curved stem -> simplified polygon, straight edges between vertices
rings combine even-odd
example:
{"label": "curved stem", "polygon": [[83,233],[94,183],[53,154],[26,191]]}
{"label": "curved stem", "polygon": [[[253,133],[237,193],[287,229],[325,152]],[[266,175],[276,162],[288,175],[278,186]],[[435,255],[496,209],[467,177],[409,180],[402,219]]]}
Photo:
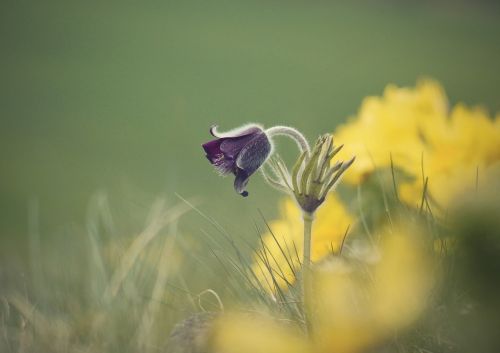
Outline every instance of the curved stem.
{"label": "curved stem", "polygon": [[270,128],[265,131],[268,137],[276,136],[280,135],[287,136],[292,139],[296,142],[301,152],[306,151],[309,156],[310,154],[310,147],[305,137],[296,129],[291,127],[283,126],[276,126]]}

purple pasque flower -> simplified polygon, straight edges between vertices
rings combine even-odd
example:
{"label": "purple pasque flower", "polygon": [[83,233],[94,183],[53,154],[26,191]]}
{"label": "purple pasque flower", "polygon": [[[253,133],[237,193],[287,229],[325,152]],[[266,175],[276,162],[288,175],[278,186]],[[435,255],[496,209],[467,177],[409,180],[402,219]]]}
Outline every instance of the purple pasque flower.
{"label": "purple pasque flower", "polygon": [[262,127],[252,124],[224,133],[219,133],[216,126],[210,127],[210,133],[217,138],[202,145],[206,153],[207,158],[221,175],[226,175],[232,172],[236,177],[234,183],[235,191],[245,197],[249,195],[245,189],[250,176],[263,165],[271,153],[272,147],[269,139]]}

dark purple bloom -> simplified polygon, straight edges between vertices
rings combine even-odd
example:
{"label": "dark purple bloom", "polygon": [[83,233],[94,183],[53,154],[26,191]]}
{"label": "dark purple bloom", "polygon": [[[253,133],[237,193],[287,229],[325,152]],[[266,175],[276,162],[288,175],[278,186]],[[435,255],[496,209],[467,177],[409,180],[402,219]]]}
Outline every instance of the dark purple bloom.
{"label": "dark purple bloom", "polygon": [[235,191],[246,197],[248,193],[245,189],[250,176],[264,163],[270,154],[272,149],[271,144],[268,138],[262,128],[256,125],[250,125],[225,133],[220,133],[216,131],[216,125],[210,129],[210,133],[217,138],[202,145],[208,159],[222,176],[232,173],[236,176],[234,183]]}

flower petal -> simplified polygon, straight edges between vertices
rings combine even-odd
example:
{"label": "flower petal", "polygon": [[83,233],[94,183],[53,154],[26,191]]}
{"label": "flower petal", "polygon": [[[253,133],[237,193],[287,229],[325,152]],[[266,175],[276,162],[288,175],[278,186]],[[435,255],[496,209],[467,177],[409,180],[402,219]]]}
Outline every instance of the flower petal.
{"label": "flower petal", "polygon": [[250,175],[256,171],[267,159],[271,151],[271,145],[265,133],[260,133],[252,138],[244,147],[239,154],[236,160],[236,166],[241,169],[246,171]]}
{"label": "flower petal", "polygon": [[228,158],[236,159],[238,155],[249,142],[255,137],[255,132],[254,134],[246,135],[240,137],[230,138],[221,138],[222,142],[220,145],[220,149],[223,154]]}
{"label": "flower petal", "polygon": [[212,164],[213,162],[214,164],[214,160],[216,160],[218,155],[222,153],[220,145],[224,141],[220,139],[216,139],[203,144],[202,145],[203,149],[205,150],[206,156]]}
{"label": "flower petal", "polygon": [[235,172],[236,178],[234,184],[235,190],[243,196],[247,196],[249,194],[245,189],[249,178],[257,169],[261,167],[268,157],[271,151],[271,145],[265,133],[262,132],[251,139],[244,147],[239,154],[236,160],[236,167]]}
{"label": "flower petal", "polygon": [[211,162],[219,174],[226,175],[230,173],[234,170],[235,164],[235,158],[226,156],[221,149],[221,145],[224,141],[224,139],[217,139],[208,142],[202,145],[203,149],[205,150],[207,159]]}
{"label": "flower petal", "polygon": [[248,197],[248,193],[245,189],[247,184],[248,184],[249,178],[250,175],[245,171],[241,169],[237,168],[236,169],[235,173],[236,177],[234,183],[234,188],[236,192],[240,194],[244,197]]}

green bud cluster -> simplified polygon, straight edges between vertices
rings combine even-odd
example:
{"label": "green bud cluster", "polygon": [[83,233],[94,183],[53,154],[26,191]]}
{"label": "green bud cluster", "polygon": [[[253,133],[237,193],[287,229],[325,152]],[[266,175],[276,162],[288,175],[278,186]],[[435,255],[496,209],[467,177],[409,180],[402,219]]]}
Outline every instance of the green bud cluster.
{"label": "green bud cluster", "polygon": [[329,191],[333,190],[340,180],[344,172],[351,166],[355,159],[354,157],[347,162],[339,161],[331,165],[331,161],[336,154],[342,149],[343,145],[336,147],[333,143],[333,137],[329,134],[325,134],[318,138],[311,152],[304,150],[299,157],[290,173],[282,159],[278,156],[272,158],[269,164],[270,168],[274,175],[274,179],[264,172],[264,176],[268,183],[281,190],[293,194],[302,210],[307,213],[313,214],[316,210],[324,201]]}

